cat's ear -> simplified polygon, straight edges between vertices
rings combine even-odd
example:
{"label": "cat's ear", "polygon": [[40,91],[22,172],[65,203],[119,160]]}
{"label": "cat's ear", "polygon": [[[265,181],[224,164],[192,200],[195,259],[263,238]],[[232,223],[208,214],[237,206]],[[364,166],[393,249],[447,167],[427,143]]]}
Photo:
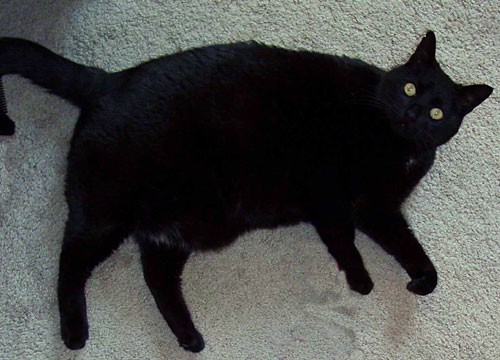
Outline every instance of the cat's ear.
{"label": "cat's ear", "polygon": [[493,90],[493,88],[487,85],[471,85],[462,87],[458,91],[458,105],[461,111],[464,115],[472,111],[476,107],[489,97]]}
{"label": "cat's ear", "polygon": [[409,58],[408,65],[422,66],[431,66],[436,62],[435,58],[436,46],[436,38],[433,32],[429,31],[426,35],[421,41],[413,55]]}

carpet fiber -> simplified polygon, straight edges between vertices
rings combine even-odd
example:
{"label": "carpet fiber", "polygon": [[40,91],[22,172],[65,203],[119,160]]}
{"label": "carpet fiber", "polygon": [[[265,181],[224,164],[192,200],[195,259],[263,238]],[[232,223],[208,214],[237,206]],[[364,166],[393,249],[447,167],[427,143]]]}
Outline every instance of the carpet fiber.
{"label": "carpet fiber", "polygon": [[189,262],[184,275],[186,297],[200,331],[204,334],[208,347],[198,356],[183,351],[162,319],[143,280],[136,246],[129,239],[110,259],[96,270],[87,287],[90,329],[90,337],[85,349],[74,352],[65,349],[60,339],[56,295],[58,256],[67,209],[62,195],[65,159],[78,110],[17,76],[4,77],[10,115],[17,123],[18,131],[14,138],[0,139],[0,359],[282,359],[500,359],[499,299],[500,167],[499,66],[499,1],[353,1],[182,1],[110,1],[2,0],[0,7],[0,36],[16,36],[35,40],[72,60],[114,71],[163,54],[200,45],[254,39],[270,44],[354,56],[387,69],[405,60],[428,28],[436,31],[438,60],[454,80],[464,83],[486,83],[498,90],[467,118],[458,135],[438,152],[436,164],[404,207],[410,223],[441,275],[435,293],[419,298],[404,289],[408,279],[397,263],[361,233],[356,240],[375,285],[374,291],[366,297],[351,292],[310,225],[249,233],[221,253],[195,254]]}

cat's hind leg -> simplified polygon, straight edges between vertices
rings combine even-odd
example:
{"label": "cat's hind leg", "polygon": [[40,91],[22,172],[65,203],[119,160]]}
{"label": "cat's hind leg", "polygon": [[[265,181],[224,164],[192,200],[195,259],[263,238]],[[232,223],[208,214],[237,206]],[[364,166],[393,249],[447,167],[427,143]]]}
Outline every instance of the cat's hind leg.
{"label": "cat's hind leg", "polygon": [[85,285],[93,270],[99,263],[103,261],[117,248],[127,235],[125,231],[117,227],[105,227],[98,224],[85,221],[70,211],[69,217],[66,226],[62,249],[60,256],[60,263],[58,285],[58,296],[62,339],[68,348],[73,350],[83,348],[88,337],[88,328],[85,293]]}
{"label": "cat's hind leg", "polygon": [[143,271],[145,280],[150,290],[153,295],[158,308],[162,315],[177,338],[180,346],[187,350],[194,352],[199,352],[203,350],[205,345],[202,335],[198,332],[193,323],[191,316],[184,299],[181,286],[181,277],[184,266],[188,259],[190,254],[190,250],[178,248],[167,243],[161,243],[146,235],[142,234],[135,236],[140,248]]}

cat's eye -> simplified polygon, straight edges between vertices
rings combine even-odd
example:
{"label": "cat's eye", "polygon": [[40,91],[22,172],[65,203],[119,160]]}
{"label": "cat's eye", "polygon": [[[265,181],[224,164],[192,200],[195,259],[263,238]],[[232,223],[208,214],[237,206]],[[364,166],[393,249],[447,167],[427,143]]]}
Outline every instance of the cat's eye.
{"label": "cat's eye", "polygon": [[416,94],[416,86],[412,83],[407,83],[404,87],[404,91],[407,96],[415,96]]}
{"label": "cat's eye", "polygon": [[440,120],[442,119],[444,115],[442,110],[438,108],[432,108],[430,112],[430,117],[435,120]]}

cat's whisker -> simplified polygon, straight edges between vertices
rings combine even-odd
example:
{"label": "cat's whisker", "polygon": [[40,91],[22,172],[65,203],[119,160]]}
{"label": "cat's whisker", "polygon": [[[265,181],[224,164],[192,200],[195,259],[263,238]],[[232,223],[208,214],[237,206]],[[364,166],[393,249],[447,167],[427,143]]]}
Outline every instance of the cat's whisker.
{"label": "cat's whisker", "polygon": [[354,102],[355,103],[364,104],[362,103],[369,104],[379,106],[385,106],[385,104],[382,100],[377,97],[373,95],[367,94],[365,94],[356,99]]}

